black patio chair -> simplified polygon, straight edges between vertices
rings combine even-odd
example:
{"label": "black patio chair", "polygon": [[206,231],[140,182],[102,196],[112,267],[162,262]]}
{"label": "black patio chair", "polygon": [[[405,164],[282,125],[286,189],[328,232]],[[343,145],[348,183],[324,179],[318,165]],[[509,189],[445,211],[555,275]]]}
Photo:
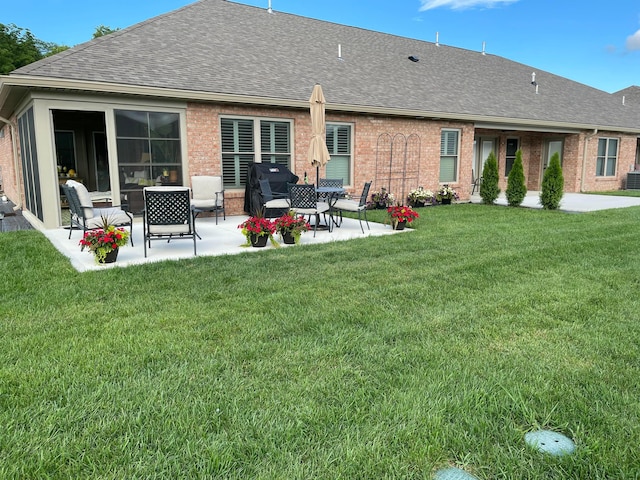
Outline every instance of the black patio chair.
{"label": "black patio chair", "polygon": [[[313,215],[315,216],[314,231],[314,238],[318,227],[320,214],[326,214],[330,208],[329,204],[324,202],[318,202],[317,197],[316,188],[314,185],[300,184],[289,184],[290,207],[296,214],[310,217]],[[329,229],[331,229],[331,222],[328,223]]]}
{"label": "black patio chair", "polygon": [[81,229],[85,234],[87,230],[102,228],[107,223],[116,227],[129,227],[131,244],[133,247],[133,237],[132,232],[133,216],[128,212],[118,207],[100,208],[94,208],[91,198],[88,191],[84,185],[79,182],[68,180],[66,184],[60,185],[69,205],[70,219],[69,240],[75,227]]}
{"label": "black patio chair", "polygon": [[195,219],[190,200],[190,191],[188,187],[159,186],[155,187],[145,187],[143,191],[145,205],[143,226],[144,256],[147,257],[147,245],[151,248],[151,240],[166,239],[169,243],[173,238],[193,240],[194,255],[196,255],[196,240]]}
{"label": "black patio chair", "polygon": [[367,202],[367,198],[369,194],[370,187],[372,182],[366,182],[364,186],[359,200],[338,199],[335,203],[332,208],[339,212],[339,219],[340,217],[339,225],[341,225],[343,218],[342,213],[343,211],[356,212],[358,213],[358,218],[361,228],[363,234],[364,232],[362,224],[362,214],[367,224],[368,229],[370,230],[366,213]]}

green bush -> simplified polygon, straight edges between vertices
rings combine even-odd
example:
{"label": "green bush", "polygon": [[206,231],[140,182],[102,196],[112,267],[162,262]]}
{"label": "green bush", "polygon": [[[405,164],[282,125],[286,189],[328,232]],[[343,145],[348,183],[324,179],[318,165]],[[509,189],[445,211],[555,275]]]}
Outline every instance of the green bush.
{"label": "green bush", "polygon": [[554,153],[550,161],[549,165],[544,173],[542,184],[542,188],[540,196],[540,202],[543,208],[551,210],[557,209],[563,196],[564,180],[560,163],[560,158],[558,153]]}
{"label": "green bush", "polygon": [[483,177],[480,189],[480,195],[484,204],[493,204],[500,194],[500,190],[498,184],[499,180],[497,162],[495,155],[492,151],[486,160],[483,172]]}
{"label": "green bush", "polygon": [[516,157],[513,165],[509,173],[507,187],[505,193],[509,206],[513,206],[515,207],[520,206],[526,195],[527,191],[523,169],[522,158],[522,153],[520,149],[516,153]]}

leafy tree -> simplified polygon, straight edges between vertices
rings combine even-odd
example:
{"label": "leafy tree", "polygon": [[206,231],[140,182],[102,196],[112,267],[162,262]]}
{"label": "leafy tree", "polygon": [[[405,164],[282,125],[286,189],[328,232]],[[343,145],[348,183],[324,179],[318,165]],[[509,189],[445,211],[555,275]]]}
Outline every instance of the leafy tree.
{"label": "leafy tree", "polygon": [[93,39],[98,38],[115,32],[121,29],[117,28],[114,29],[110,27],[102,25],[99,25],[93,34]]}
{"label": "leafy tree", "polygon": [[506,191],[505,191],[508,204],[516,207],[520,205],[524,199],[527,191],[523,169],[522,158],[522,153],[520,149],[516,153],[516,158],[508,176],[508,181]]}
{"label": "leafy tree", "polygon": [[0,74],[6,74],[16,69],[68,48],[68,47],[46,42],[35,38],[31,32],[27,29],[20,28],[13,24],[5,25],[0,23]]}
{"label": "leafy tree", "polygon": [[480,195],[484,203],[488,205],[493,204],[500,194],[499,183],[499,178],[497,162],[495,155],[492,151],[489,155],[484,165],[482,182],[480,188]]}
{"label": "leafy tree", "polygon": [[0,24],[0,74],[6,74],[16,69],[40,59],[44,57],[38,46],[37,41],[30,31],[18,27],[12,24],[8,25]]}
{"label": "leafy tree", "polygon": [[540,202],[544,209],[557,209],[563,196],[564,180],[559,155],[557,152],[552,155],[549,165],[543,175],[542,188],[540,196]]}

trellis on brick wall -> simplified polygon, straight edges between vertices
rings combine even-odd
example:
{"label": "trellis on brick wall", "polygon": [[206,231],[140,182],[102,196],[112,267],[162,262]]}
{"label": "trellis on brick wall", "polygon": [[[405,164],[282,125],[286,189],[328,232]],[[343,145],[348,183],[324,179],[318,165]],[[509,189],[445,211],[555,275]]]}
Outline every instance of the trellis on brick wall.
{"label": "trellis on brick wall", "polygon": [[372,191],[378,191],[384,188],[390,193],[394,194],[396,201],[402,204],[406,204],[409,191],[418,186],[420,166],[420,136],[416,134],[410,134],[408,137],[401,133],[393,135],[386,133],[378,135],[376,150],[376,161],[374,182],[372,186]]}

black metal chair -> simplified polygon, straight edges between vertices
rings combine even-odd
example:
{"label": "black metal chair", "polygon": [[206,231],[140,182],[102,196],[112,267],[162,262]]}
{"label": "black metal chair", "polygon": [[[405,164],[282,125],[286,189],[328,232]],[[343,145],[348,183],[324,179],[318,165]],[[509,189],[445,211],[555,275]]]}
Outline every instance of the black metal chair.
{"label": "black metal chair", "polygon": [[107,223],[116,227],[121,227],[128,226],[130,230],[130,239],[132,247],[133,245],[133,237],[132,232],[133,216],[128,212],[118,207],[102,208],[94,208],[89,192],[83,184],[69,179],[66,184],[60,185],[69,205],[70,218],[69,239],[70,239],[74,228],[82,229],[83,234],[88,230],[102,228]]}
{"label": "black metal chair", "polygon": [[333,206],[333,209],[339,212],[340,221],[339,225],[341,225],[343,219],[342,212],[346,211],[358,213],[358,218],[361,228],[363,234],[364,230],[362,224],[362,214],[364,214],[364,218],[367,224],[368,229],[370,230],[366,213],[367,199],[372,182],[366,182],[364,186],[359,200],[338,199]]}
{"label": "black metal chair", "polygon": [[144,256],[147,257],[147,244],[151,248],[151,240],[155,240],[167,238],[168,243],[172,238],[193,239],[194,256],[196,253],[196,242],[195,219],[190,200],[190,189],[186,187],[177,187],[159,186],[157,187],[145,187],[143,191],[145,205],[143,226]]}
{"label": "black metal chair", "polygon": [[[336,179],[320,178],[318,181],[318,188],[324,187],[335,188],[343,188],[343,179]],[[318,192],[318,200],[320,201],[329,202],[331,195],[325,192]]]}
{"label": "black metal chair", "polygon": [[[299,215],[307,215],[310,220],[311,215],[315,215],[314,232],[315,237],[319,222],[320,214],[326,214],[329,210],[329,204],[324,202],[318,202],[317,197],[316,188],[314,185],[300,184],[289,184],[290,209]],[[331,228],[331,223],[329,222],[329,231]]]}
{"label": "black metal chair", "polygon": [[273,193],[268,179],[261,179],[259,181],[263,202],[262,201],[263,212],[265,216],[273,216],[271,217],[279,216],[290,209],[290,204],[289,195],[287,194]]}
{"label": "black metal chair", "polygon": [[191,204],[194,210],[196,216],[204,212],[215,212],[216,226],[218,223],[218,217],[219,213],[223,213],[223,220],[226,220],[225,202],[223,180],[221,176],[191,176],[192,197]]}

